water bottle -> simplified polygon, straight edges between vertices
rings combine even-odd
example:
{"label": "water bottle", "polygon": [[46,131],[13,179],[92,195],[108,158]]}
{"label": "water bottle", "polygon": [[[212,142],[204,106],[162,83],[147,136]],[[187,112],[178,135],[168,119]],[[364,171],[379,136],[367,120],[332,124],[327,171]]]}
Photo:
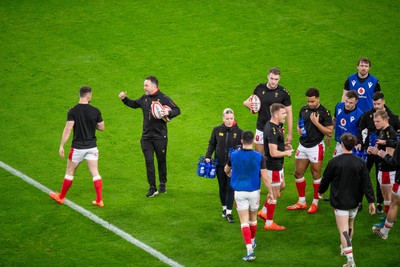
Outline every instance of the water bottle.
{"label": "water bottle", "polygon": [[362,158],[366,163],[367,161],[368,155],[367,150],[364,149],[362,152]]}
{"label": "water bottle", "polygon": [[206,164],[205,159],[202,155],[202,158],[201,156],[198,163],[197,172],[198,176],[203,177],[205,176],[206,172]]}
{"label": "water bottle", "polygon": [[212,163],[209,162],[205,163],[205,177],[207,178],[211,178],[209,177],[211,168],[211,164]]}
{"label": "water bottle", "polygon": [[378,139],[376,134],[374,133],[373,132],[370,136],[369,141],[369,146],[374,147],[376,143],[377,138]]}
{"label": "water bottle", "polygon": [[210,168],[210,171],[208,175],[208,178],[215,178],[216,176],[216,165],[215,161],[212,161]]}
{"label": "water bottle", "polygon": [[304,122],[304,119],[300,117],[298,120],[298,125],[300,129],[301,135],[301,137],[306,137],[307,135],[307,133]]}

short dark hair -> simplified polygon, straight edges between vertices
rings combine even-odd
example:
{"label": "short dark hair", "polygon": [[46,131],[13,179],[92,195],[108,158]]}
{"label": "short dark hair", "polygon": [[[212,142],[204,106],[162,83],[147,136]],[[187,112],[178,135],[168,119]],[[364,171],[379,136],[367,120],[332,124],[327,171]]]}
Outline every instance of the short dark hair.
{"label": "short dark hair", "polygon": [[254,137],[254,135],[252,131],[248,130],[244,131],[243,132],[241,138],[243,140],[243,144],[250,145],[248,144],[252,144]]}
{"label": "short dark hair", "polygon": [[145,78],[145,80],[149,80],[149,81],[157,86],[157,89],[159,84],[159,83],[157,78],[154,76],[149,76]]}
{"label": "short dark hair", "polygon": [[357,144],[357,137],[356,137],[350,133],[345,133],[340,136],[340,140],[346,149],[351,151]]}
{"label": "short dark hair", "polygon": [[309,88],[306,92],[306,94],[304,94],[308,97],[312,97],[315,96],[313,97],[319,98],[319,90],[315,88]]}
{"label": "short dark hair", "polygon": [[363,63],[368,63],[371,68],[371,63],[370,59],[366,58],[367,57],[363,57],[359,59],[357,63],[357,65],[358,67],[360,63],[365,62]]}
{"label": "short dark hair", "polygon": [[354,90],[349,90],[348,92],[347,90],[346,97],[350,99],[352,98],[355,98],[357,101],[359,97],[356,91]]}
{"label": "short dark hair", "polygon": [[350,133],[345,133],[341,135],[340,139],[345,148],[350,151],[357,145],[357,137],[353,135]]}
{"label": "short dark hair", "polygon": [[80,97],[85,97],[87,94],[92,93],[92,88],[88,86],[84,86],[80,88]]}
{"label": "short dark hair", "polygon": [[268,75],[272,73],[272,74],[277,75],[281,75],[281,72],[279,68],[277,68],[273,67],[275,68],[270,68],[268,71]]}
{"label": "short dark hair", "polygon": [[273,103],[270,107],[270,111],[271,115],[282,109],[285,109],[285,106],[281,103]]}
{"label": "short dark hair", "polygon": [[384,100],[384,94],[382,92],[378,91],[379,92],[375,92],[372,97],[373,101],[376,101],[382,99]]}

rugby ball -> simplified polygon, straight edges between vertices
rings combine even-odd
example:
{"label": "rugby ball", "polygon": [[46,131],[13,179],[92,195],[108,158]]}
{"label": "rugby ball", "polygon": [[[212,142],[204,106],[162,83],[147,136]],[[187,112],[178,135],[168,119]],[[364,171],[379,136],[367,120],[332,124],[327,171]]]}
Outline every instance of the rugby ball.
{"label": "rugby ball", "polygon": [[[252,107],[250,107],[250,111],[254,114],[258,113],[261,107],[261,103],[260,99],[257,95],[253,94],[250,97],[250,103]],[[257,104],[253,107],[254,104],[253,103]]]}
{"label": "rugby ball", "polygon": [[162,117],[162,113],[163,107],[159,101],[153,101],[151,105],[151,112],[154,118],[159,119],[163,118]]}
{"label": "rugby ball", "polygon": [[[163,109],[166,110],[167,110],[171,111],[172,109],[167,105],[163,105]],[[171,121],[169,120],[171,119],[167,116],[162,117],[163,120],[167,122]]]}

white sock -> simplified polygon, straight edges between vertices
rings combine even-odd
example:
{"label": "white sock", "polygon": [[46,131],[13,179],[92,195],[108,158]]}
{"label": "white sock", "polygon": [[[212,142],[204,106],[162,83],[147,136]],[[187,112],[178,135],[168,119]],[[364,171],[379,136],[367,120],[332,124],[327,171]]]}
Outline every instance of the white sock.
{"label": "white sock", "polygon": [[252,246],[252,244],[246,244],[247,254],[248,255],[254,252]]}

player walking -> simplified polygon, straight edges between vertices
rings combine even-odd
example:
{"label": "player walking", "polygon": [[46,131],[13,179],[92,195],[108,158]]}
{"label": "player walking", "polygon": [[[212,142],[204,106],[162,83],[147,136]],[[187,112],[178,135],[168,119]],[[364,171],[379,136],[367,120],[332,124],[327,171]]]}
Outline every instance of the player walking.
{"label": "player walking", "polygon": [[261,183],[260,178],[260,174],[263,181],[268,190],[268,198],[273,200],[271,185],[267,172],[265,159],[261,153],[252,150],[254,135],[251,131],[244,131],[242,134],[242,149],[235,151],[231,155],[227,165],[225,167],[226,174],[231,177],[231,185],[235,192],[236,207],[241,225],[241,230],[244,241],[246,245],[247,253],[243,260],[246,261],[252,261],[256,258],[254,253],[254,249],[256,245],[257,215],[257,211],[259,207],[260,193],[260,187]]}
{"label": "player walking", "polygon": [[349,133],[345,133],[340,137],[343,153],[340,155],[331,159],[328,164],[323,174],[322,180],[318,190],[322,194],[326,191],[330,184],[330,202],[334,210],[337,227],[339,231],[341,244],[341,251],[347,258],[347,263],[342,266],[347,267],[351,267],[355,266],[351,242],[354,232],[354,222],[358,209],[358,205],[365,193],[369,206],[369,211],[371,215],[375,213],[374,199],[374,195],[369,175],[369,172],[364,161],[352,154],[352,150],[357,142],[357,138],[353,135]]}
{"label": "player walking", "polygon": [[98,130],[103,131],[105,127],[100,111],[89,104],[92,98],[92,87],[85,86],[80,89],[80,98],[79,103],[68,111],[67,120],[63,133],[59,149],[59,155],[64,158],[64,146],[73,130],[73,136],[72,145],[69,153],[65,176],[62,184],[61,193],[56,193],[50,192],[50,197],[54,200],[63,205],[67,193],[73,182],[75,172],[80,163],[84,160],[86,160],[89,170],[93,178],[93,181],[97,198],[91,203],[100,207],[104,207],[104,203],[102,199],[102,179],[98,170],[98,162],[99,152],[97,148],[95,131]]}

